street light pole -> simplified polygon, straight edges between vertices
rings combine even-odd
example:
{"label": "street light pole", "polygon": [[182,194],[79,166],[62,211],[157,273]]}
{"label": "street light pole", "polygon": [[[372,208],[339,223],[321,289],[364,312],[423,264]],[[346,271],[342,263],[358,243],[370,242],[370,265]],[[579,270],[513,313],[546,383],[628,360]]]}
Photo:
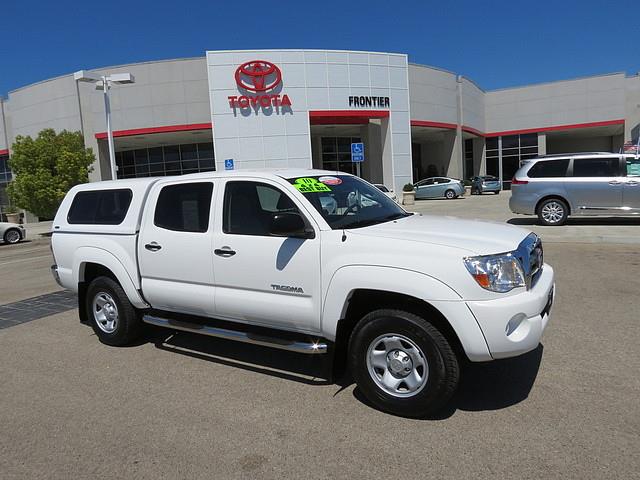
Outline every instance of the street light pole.
{"label": "street light pole", "polygon": [[74,73],[74,78],[76,82],[80,81],[94,83],[99,91],[102,88],[105,108],[106,123],[108,146],[110,169],[112,181],[117,179],[117,168],[115,158],[115,151],[112,126],[111,121],[111,114],[109,92],[112,84],[128,84],[135,83],[134,75],[127,73],[120,73],[108,75],[97,75],[82,70]]}
{"label": "street light pole", "polygon": [[102,76],[103,88],[103,94],[105,109],[108,146],[111,175],[112,179],[117,179],[117,168],[115,158],[115,151],[111,121],[111,115],[109,94],[110,86],[107,76]]}

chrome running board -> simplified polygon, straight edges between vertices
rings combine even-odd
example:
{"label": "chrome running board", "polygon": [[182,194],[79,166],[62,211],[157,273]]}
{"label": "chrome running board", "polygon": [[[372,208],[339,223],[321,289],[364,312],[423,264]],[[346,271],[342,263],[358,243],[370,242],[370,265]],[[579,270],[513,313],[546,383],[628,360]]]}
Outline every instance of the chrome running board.
{"label": "chrome running board", "polygon": [[299,353],[310,354],[325,354],[327,351],[327,344],[320,342],[301,342],[292,340],[269,337],[253,333],[219,328],[201,324],[186,322],[179,320],[169,319],[151,315],[144,315],[142,319],[145,323],[162,327],[204,335],[232,340],[247,343],[280,349]]}

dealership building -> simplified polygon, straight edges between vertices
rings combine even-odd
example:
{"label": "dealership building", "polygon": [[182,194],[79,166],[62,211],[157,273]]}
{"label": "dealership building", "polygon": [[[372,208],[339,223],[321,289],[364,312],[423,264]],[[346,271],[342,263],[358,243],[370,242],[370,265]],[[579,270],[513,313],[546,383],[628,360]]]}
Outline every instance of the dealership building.
{"label": "dealership building", "polygon": [[[132,73],[136,83],[113,86],[110,91],[113,130],[118,178],[170,175],[229,168],[321,168],[356,173],[370,181],[399,189],[405,184],[430,176],[447,176],[467,179],[478,173],[500,176],[506,189],[521,161],[535,155],[583,151],[619,151],[624,143],[637,139],[640,132],[640,76],[617,73],[488,91],[466,77],[437,68],[410,63],[406,54],[325,50],[253,50],[249,51],[208,51],[204,57],[148,62],[90,70],[92,74]],[[97,159],[90,177],[92,181],[111,179],[103,95],[93,84],[75,81],[73,73],[16,89],[0,100],[0,194],[12,175],[7,164],[12,144],[19,135],[35,136],[43,129],[82,131],[86,145],[93,148]],[[364,142],[364,162],[352,164],[351,143]]]}

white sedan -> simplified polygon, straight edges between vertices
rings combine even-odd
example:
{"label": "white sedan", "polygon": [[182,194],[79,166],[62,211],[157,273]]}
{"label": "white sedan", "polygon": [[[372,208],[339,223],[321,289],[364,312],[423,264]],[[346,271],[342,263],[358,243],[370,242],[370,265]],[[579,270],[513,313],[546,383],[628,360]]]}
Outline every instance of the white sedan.
{"label": "white sedan", "polygon": [[395,202],[397,203],[398,199],[396,193],[391,189],[382,184],[374,184],[374,186],[381,190],[384,194]]}
{"label": "white sedan", "polygon": [[9,244],[14,244],[26,238],[26,232],[25,228],[21,225],[12,223],[4,222],[0,222],[0,238],[4,243]]}

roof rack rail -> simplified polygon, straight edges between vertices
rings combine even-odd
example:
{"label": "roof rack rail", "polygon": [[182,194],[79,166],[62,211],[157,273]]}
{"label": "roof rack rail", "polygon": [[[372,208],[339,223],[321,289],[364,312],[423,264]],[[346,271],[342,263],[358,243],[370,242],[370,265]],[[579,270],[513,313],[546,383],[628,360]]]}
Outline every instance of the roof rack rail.
{"label": "roof rack rail", "polygon": [[617,155],[616,153],[610,152],[567,152],[569,153],[555,154],[548,154],[538,155],[538,158],[544,158],[565,157],[581,155]]}

